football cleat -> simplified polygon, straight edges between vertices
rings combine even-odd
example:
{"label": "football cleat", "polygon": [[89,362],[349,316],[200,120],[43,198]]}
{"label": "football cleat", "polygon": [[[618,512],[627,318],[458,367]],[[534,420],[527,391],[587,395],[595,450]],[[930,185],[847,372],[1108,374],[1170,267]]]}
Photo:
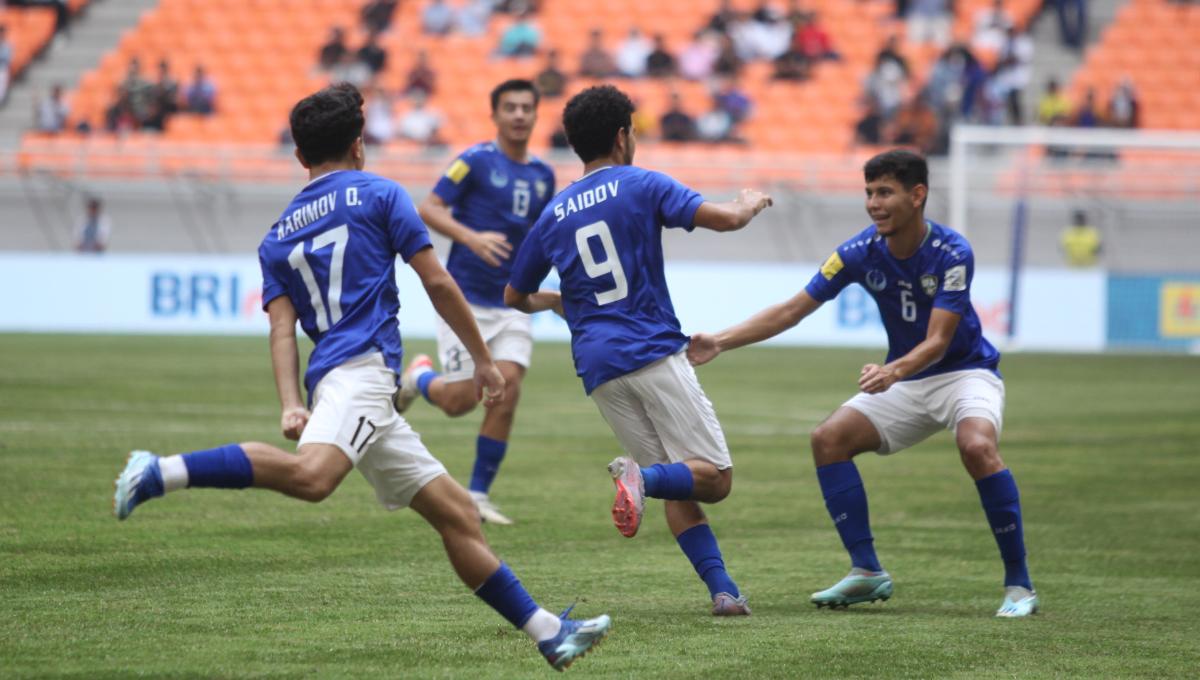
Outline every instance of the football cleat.
{"label": "football cleat", "polygon": [[433,370],[432,360],[428,355],[418,354],[412,360],[402,375],[400,387],[393,397],[393,404],[398,413],[404,413],[421,393],[418,386],[418,378],[426,372]]}
{"label": "football cleat", "polygon": [[487,494],[473,491],[470,494],[482,522],[500,525],[510,525],[514,524],[513,520],[509,518],[499,511],[496,505],[491,502]]}
{"label": "football cleat", "polygon": [[114,483],[115,489],[113,504],[113,512],[120,521],[126,519],[136,506],[150,499],[164,494],[163,484],[157,456],[147,451],[134,451],[129,454],[125,467]]}
{"label": "football cleat", "polygon": [[561,628],[557,635],[536,644],[539,650],[547,661],[555,670],[562,671],[569,667],[575,660],[582,657],[603,640],[611,626],[611,620],[608,614],[585,620],[573,620],[566,617],[572,608],[568,608],[561,616]]}
{"label": "football cleat", "polygon": [[1035,614],[1039,611],[1040,603],[1036,592],[1020,586],[1008,586],[1005,590],[1005,598],[1001,606],[994,616],[1005,618],[1018,618]]}
{"label": "football cleat", "polygon": [[875,572],[854,568],[849,574],[829,589],[812,594],[810,599],[819,608],[826,606],[831,608],[844,607],[862,602],[887,601],[893,593],[893,585],[889,574],[885,571]]}
{"label": "football cleat", "polygon": [[747,598],[743,596],[735,598],[728,593],[722,592],[716,594],[713,598],[712,616],[749,616],[751,612],[747,604]]}
{"label": "football cleat", "polygon": [[640,526],[644,509],[644,482],[640,467],[631,457],[617,457],[607,467],[616,488],[616,495],[612,508],[612,515],[615,525],[623,536],[630,537],[635,536]]}

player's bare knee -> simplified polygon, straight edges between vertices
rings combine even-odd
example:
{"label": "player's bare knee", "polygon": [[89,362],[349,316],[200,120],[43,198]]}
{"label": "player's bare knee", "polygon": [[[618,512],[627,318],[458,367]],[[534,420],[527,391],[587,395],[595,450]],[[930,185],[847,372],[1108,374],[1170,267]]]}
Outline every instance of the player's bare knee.
{"label": "player's bare knee", "polygon": [[337,487],[339,480],[333,478],[326,472],[314,465],[309,464],[305,461],[297,461],[296,465],[291,478],[294,495],[309,502],[318,503],[329,497]]}
{"label": "player's bare knee", "polygon": [[448,415],[452,417],[461,416],[471,412],[475,408],[476,404],[474,397],[473,390],[455,390],[448,393],[441,406],[442,410]]}
{"label": "player's bare knee", "polygon": [[999,464],[999,454],[996,444],[987,437],[977,436],[963,439],[958,442],[961,458],[970,467],[993,467]]}
{"label": "player's bare knee", "polygon": [[850,460],[852,455],[847,444],[845,433],[838,428],[827,423],[822,423],[815,428],[810,436],[810,441],[814,462],[819,466]]}

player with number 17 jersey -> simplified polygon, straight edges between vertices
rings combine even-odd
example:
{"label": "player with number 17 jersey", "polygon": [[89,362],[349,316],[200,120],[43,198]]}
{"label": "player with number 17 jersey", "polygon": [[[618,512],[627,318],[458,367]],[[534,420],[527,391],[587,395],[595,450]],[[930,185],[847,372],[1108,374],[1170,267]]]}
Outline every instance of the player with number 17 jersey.
{"label": "player with number 17 jersey", "polygon": [[396,317],[399,310],[399,296],[395,276],[395,252],[406,262],[421,249],[431,246],[429,236],[407,193],[392,181],[363,171],[341,170],[314,179],[295,197],[260,245],[259,256],[263,277],[263,306],[279,295],[286,295],[293,301],[302,328],[315,345],[304,379],[311,403],[313,390],[327,372],[353,358],[375,350],[381,352],[385,364],[399,376],[402,372],[402,345]]}

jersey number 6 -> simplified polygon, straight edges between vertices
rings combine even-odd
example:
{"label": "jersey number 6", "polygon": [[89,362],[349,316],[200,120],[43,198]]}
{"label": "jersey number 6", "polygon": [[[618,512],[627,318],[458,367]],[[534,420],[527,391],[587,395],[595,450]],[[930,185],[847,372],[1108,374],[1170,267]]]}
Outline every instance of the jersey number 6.
{"label": "jersey number 6", "polygon": [[[617,254],[609,227],[605,221],[601,220],[579,228],[575,235],[576,245],[588,277],[595,278],[610,274],[615,282],[615,288],[595,294],[597,305],[604,305],[624,299],[628,294],[628,285],[621,263]],[[594,237],[598,238],[604,252],[605,260],[597,263],[588,240]]]}

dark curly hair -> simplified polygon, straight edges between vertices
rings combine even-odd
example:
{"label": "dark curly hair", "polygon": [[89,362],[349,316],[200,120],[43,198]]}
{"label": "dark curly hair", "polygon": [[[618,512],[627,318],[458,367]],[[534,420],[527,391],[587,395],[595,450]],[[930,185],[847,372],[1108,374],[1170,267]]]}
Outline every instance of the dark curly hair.
{"label": "dark curly hair", "polygon": [[300,154],[310,166],[345,157],[356,139],[361,136],[364,124],[363,97],[356,87],[349,83],[340,83],[325,88],[300,100],[292,109],[289,119],[293,139]]}
{"label": "dark curly hair", "polygon": [[581,160],[586,163],[612,152],[619,130],[623,129],[630,130],[632,126],[632,114],[635,107],[627,95],[611,85],[590,87],[571,98],[564,108],[563,122],[568,141]]}
{"label": "dark curly hair", "polygon": [[890,175],[906,189],[910,191],[919,184],[928,186],[928,165],[923,157],[911,151],[897,149],[881,153],[868,160],[863,169],[865,181],[870,182]]}
{"label": "dark curly hair", "polygon": [[535,108],[540,101],[540,92],[532,81],[525,79],[509,79],[496,86],[490,93],[491,110],[495,112],[499,105],[499,100],[504,93],[513,92],[530,91],[533,95]]}

